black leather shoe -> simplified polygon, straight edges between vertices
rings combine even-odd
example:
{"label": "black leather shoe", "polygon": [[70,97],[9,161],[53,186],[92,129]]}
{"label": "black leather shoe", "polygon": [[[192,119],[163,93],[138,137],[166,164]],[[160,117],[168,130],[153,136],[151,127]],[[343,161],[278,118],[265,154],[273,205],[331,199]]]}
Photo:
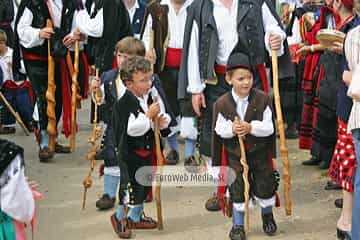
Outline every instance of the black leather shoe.
{"label": "black leather shoe", "polygon": [[351,231],[348,231],[342,230],[338,228],[337,229],[337,238],[341,240],[350,240],[352,239],[351,235]]}
{"label": "black leather shoe", "polygon": [[246,240],[246,236],[244,228],[244,226],[233,226],[229,234],[230,239],[233,240]]}
{"label": "black leather shoe", "polygon": [[115,198],[109,198],[111,197],[107,194],[103,194],[103,195],[100,199],[96,201],[96,207],[100,210],[105,210],[113,208],[115,203]]}
{"label": "black leather shoe", "polygon": [[303,165],[308,166],[314,166],[319,164],[320,162],[320,160],[313,156],[312,155],[311,159],[307,160],[302,162]]}
{"label": "black leather shoe", "polygon": [[330,167],[330,163],[331,162],[327,161],[322,160],[319,164],[318,166],[320,170],[321,169],[324,170],[329,168]]}
{"label": "black leather shoe", "polygon": [[338,184],[332,181],[327,181],[327,182],[324,188],[326,190],[340,190],[342,189],[341,185]]}
{"label": "black leather shoe", "polygon": [[209,211],[220,211],[221,209],[219,205],[219,203],[218,199],[216,195],[215,195],[211,197],[206,201],[205,206],[205,208]]}
{"label": "black leather shoe", "polygon": [[167,165],[175,165],[177,164],[179,160],[179,156],[177,152],[174,150],[172,150],[167,154],[166,159]]}
{"label": "black leather shoe", "polygon": [[337,199],[334,201],[334,203],[336,207],[337,208],[338,208],[342,209],[343,207],[343,199],[341,198]]}
{"label": "black leather shoe", "polygon": [[277,230],[277,226],[273,216],[273,213],[268,213],[263,215],[262,216],[263,226],[263,230],[267,235],[271,236],[275,234]]}

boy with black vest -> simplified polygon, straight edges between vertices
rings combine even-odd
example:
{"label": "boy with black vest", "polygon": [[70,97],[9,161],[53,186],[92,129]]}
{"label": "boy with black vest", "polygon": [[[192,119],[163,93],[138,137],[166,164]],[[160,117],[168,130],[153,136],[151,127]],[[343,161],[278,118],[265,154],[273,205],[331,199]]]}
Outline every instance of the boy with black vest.
{"label": "boy with black vest", "polygon": [[[121,176],[119,194],[120,203],[117,212],[111,216],[111,222],[115,231],[120,238],[128,238],[132,235],[128,228],[140,228],[145,229],[156,228],[157,224],[155,220],[144,215],[143,210],[143,203],[151,189],[151,185],[141,185],[135,178],[135,174],[140,168],[148,166],[151,174],[151,167],[153,162],[156,161],[154,156],[155,148],[154,138],[153,121],[155,117],[159,117],[159,127],[162,135],[168,134],[168,128],[171,118],[165,111],[164,103],[157,88],[153,86],[152,79],[152,67],[149,61],[142,57],[135,56],[126,60],[120,70],[120,77],[126,87],[119,94],[120,98],[115,104],[113,110],[112,124],[114,135],[114,144],[117,150],[117,159],[120,166]],[[132,212],[131,216],[126,219],[126,214],[124,214],[124,204],[131,208]],[[153,102],[153,96],[159,96],[157,102]]]}
{"label": "boy with black vest", "polygon": [[[276,231],[277,227],[272,214],[272,208],[275,204],[276,200],[275,195],[278,184],[272,160],[274,145],[275,144],[273,114],[271,108],[271,100],[264,92],[253,88],[253,75],[254,69],[251,67],[249,57],[241,52],[230,54],[227,69],[226,80],[232,85],[232,89],[219,98],[214,104],[214,109],[212,133],[212,162],[213,166],[229,166],[236,172],[236,179],[228,188],[232,210],[233,226],[229,235],[231,240],[245,240],[244,222],[245,196],[244,182],[242,177],[243,167],[240,161],[240,155],[239,137],[243,137],[245,143],[247,163],[249,167],[249,176],[248,180],[250,185],[249,196],[250,199],[257,202],[261,207],[264,232],[269,235],[273,235]],[[225,188],[218,187],[218,198],[222,200],[225,195]],[[224,148],[226,154],[221,154]]]}
{"label": "boy with black vest", "polygon": [[[104,110],[102,118],[106,125],[106,129],[104,135],[104,144],[102,154],[104,158],[104,194],[96,203],[96,207],[101,210],[105,210],[113,207],[115,202],[117,189],[120,181],[120,169],[119,169],[115,154],[115,149],[113,141],[113,133],[111,125],[112,112],[114,103],[119,99],[119,94],[125,87],[121,81],[119,69],[113,69],[103,73],[100,79],[95,77],[92,81],[93,94],[96,88],[100,88],[102,99],[101,103]],[[116,44],[115,49],[115,53],[117,64],[120,68],[122,66],[127,57],[136,56],[145,56],[145,47],[141,41],[133,37],[125,37]]]}

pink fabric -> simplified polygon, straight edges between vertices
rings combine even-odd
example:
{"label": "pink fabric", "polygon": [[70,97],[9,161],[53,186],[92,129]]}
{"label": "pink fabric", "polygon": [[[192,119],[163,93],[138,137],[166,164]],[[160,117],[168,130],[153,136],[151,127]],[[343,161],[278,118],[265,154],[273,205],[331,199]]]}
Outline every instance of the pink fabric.
{"label": "pink fabric", "polygon": [[15,220],[14,219],[13,224],[14,224],[16,240],[24,240],[28,239],[26,237],[25,227],[25,224],[17,221]]}

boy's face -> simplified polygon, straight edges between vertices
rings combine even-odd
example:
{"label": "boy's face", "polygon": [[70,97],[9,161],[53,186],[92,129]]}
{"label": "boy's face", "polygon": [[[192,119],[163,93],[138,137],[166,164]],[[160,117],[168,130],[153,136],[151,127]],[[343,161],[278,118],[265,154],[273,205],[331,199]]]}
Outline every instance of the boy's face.
{"label": "boy's face", "polygon": [[152,86],[152,71],[146,72],[147,73],[139,71],[135,73],[134,73],[132,77],[132,81],[130,81],[126,82],[126,86],[132,93],[138,97],[140,97],[148,93]]}
{"label": "boy's face", "polygon": [[245,97],[249,95],[249,93],[253,85],[253,75],[250,71],[246,69],[239,68],[234,70],[231,76],[227,72],[226,76],[226,80],[233,85],[233,88],[236,94],[241,97]]}
{"label": "boy's face", "polygon": [[119,51],[117,51],[116,56],[116,62],[117,60],[118,67],[122,66],[122,65],[125,61],[128,58],[133,56],[134,55],[130,55]]}
{"label": "boy's face", "polygon": [[0,40],[0,51],[4,51],[2,50],[6,49],[7,45],[6,47],[6,42],[2,40]]}

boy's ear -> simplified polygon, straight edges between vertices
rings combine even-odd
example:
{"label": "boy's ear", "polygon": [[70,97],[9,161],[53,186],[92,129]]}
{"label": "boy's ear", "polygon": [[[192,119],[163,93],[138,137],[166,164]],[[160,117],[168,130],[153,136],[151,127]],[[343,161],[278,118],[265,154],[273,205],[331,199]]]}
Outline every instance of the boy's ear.
{"label": "boy's ear", "polygon": [[229,73],[227,71],[225,78],[225,79],[229,85],[232,85],[231,77]]}

